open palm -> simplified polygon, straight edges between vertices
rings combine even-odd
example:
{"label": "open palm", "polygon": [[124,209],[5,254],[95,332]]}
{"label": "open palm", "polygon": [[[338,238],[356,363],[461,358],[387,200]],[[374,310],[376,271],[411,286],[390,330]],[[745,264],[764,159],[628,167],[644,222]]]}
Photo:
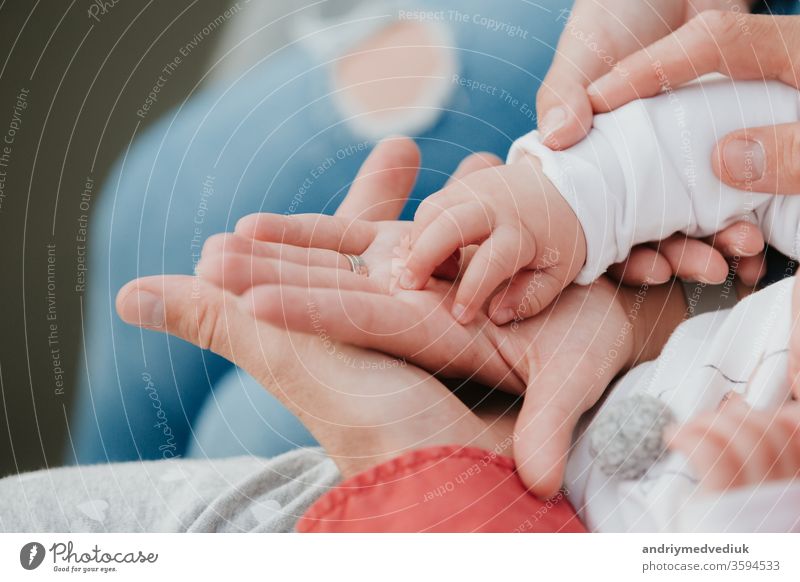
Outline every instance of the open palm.
{"label": "open palm", "polygon": [[[484,312],[466,327],[454,321],[450,310],[455,288],[450,280],[432,279],[423,290],[392,293],[392,270],[411,224],[397,221],[370,222],[366,220],[318,215],[283,216],[262,213],[241,220],[235,233],[218,237],[207,245],[198,268],[201,275],[221,287],[245,297],[258,319],[278,326],[381,351],[408,360],[428,371],[451,377],[468,378],[515,393],[526,393],[516,430],[515,456],[522,479],[539,495],[550,496],[560,487],[565,459],[578,418],[599,399],[611,379],[633,361],[635,350],[624,305],[627,297],[605,279],[589,287],[571,286],[538,316],[511,325],[495,326]],[[351,272],[343,253],[362,255],[370,270],[369,278]]]}

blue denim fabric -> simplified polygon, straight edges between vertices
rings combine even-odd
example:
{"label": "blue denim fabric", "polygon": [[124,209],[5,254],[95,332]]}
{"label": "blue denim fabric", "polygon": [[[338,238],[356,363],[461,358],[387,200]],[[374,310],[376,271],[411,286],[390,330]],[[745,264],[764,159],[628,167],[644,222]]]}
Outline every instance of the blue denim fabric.
{"label": "blue denim fabric", "polygon": [[757,2],[753,9],[754,12],[769,13],[780,15],[793,15],[800,14],[800,2],[797,0],[770,0]]}
{"label": "blue denim fabric", "polygon": [[[191,273],[203,240],[213,233],[231,230],[239,217],[252,212],[333,212],[369,150],[342,119],[330,97],[330,67],[314,61],[298,44],[287,46],[232,83],[203,90],[135,139],[108,179],[92,218],[85,368],[81,375],[72,429],[76,455],[70,461],[84,463],[185,456],[189,449],[200,455],[271,454],[314,442],[302,426],[251,380],[222,358],[175,338],[125,325],[114,313],[114,297],[122,285],[136,277],[164,273]],[[415,7],[445,13],[444,23],[453,32],[460,77],[497,87],[494,95],[454,83],[454,91],[433,125],[416,137],[423,153],[424,168],[404,217],[410,217],[418,201],[441,187],[458,162],[473,151],[489,151],[504,157],[513,139],[533,128],[534,95],[548,67],[564,21],[562,10],[572,4],[563,0],[505,0],[488,3],[477,0],[422,0]],[[518,25],[525,34],[493,29],[479,17],[483,14],[508,25]],[[467,16],[466,22],[451,17],[450,9]],[[195,424],[203,430],[193,435]]]}

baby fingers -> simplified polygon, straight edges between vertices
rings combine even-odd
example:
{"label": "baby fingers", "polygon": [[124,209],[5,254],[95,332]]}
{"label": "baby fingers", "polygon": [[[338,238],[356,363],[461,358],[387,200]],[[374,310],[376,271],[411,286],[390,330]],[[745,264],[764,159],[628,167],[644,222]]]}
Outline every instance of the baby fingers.
{"label": "baby fingers", "polygon": [[534,244],[520,231],[508,226],[500,226],[492,234],[478,249],[466,269],[458,288],[453,308],[453,316],[462,324],[469,323],[491,295],[504,281],[509,279],[521,269],[533,261],[535,254]]}
{"label": "baby fingers", "polygon": [[470,244],[482,242],[491,234],[495,218],[492,209],[476,201],[444,208],[422,231],[413,244],[406,261],[405,270],[400,277],[399,286],[405,289],[420,289],[425,286],[435,269],[452,255],[457,250]]}

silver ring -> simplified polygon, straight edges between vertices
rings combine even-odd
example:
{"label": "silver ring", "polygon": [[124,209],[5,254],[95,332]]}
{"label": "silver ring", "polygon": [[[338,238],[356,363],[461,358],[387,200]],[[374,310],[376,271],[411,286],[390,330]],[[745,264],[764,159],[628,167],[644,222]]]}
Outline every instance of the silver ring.
{"label": "silver ring", "polygon": [[368,267],[366,263],[361,256],[357,255],[343,253],[343,256],[348,260],[352,272],[358,275],[369,277],[369,271]]}

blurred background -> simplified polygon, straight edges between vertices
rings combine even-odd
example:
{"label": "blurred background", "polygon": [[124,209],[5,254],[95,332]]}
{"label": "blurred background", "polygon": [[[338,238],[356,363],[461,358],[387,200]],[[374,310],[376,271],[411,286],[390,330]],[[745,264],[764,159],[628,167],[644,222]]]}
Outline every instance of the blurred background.
{"label": "blurred background", "polygon": [[[74,398],[74,381],[81,362],[84,256],[91,233],[92,207],[115,159],[126,150],[132,135],[140,132],[203,85],[234,76],[287,40],[294,12],[314,3],[304,0],[147,0],[77,0],[58,2],[7,0],[0,4],[0,129],[6,140],[0,144],[0,304],[2,310],[0,344],[0,476],[59,463],[66,439],[67,417]],[[189,42],[193,47],[160,92],[148,115],[142,120],[136,113],[165,65]],[[326,1],[322,12],[333,13],[349,8],[351,0]],[[221,24],[197,41],[197,32],[215,21]]]}

